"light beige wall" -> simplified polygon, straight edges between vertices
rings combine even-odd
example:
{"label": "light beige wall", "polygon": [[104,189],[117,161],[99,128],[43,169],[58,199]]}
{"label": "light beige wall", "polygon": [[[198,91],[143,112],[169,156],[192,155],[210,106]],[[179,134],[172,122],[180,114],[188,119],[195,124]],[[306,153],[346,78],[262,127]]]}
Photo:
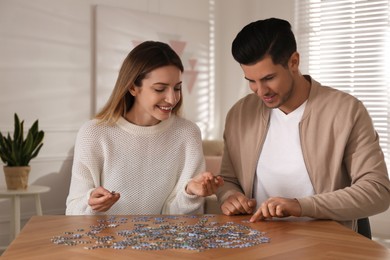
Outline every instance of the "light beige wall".
{"label": "light beige wall", "polygon": [[[90,118],[92,93],[91,72],[91,18],[93,5],[105,5],[159,14],[168,15],[207,22],[209,18],[209,0],[105,0],[0,0],[0,131],[5,132],[13,131],[13,115],[16,111],[25,122],[26,126],[30,126],[35,119],[39,119],[40,126],[46,133],[43,147],[38,158],[31,161],[30,184],[51,186],[51,192],[42,195],[43,214],[64,214],[65,202],[69,187],[74,143],[76,134],[81,124]],[[9,243],[9,223],[11,208],[8,200],[2,199],[0,203],[0,247],[5,246]],[[35,211],[32,198],[23,198],[22,203],[22,213],[23,224]],[[6,186],[1,166],[0,173],[0,186]]]}
{"label": "light beige wall", "polygon": [[233,104],[242,97],[249,93],[249,88],[246,80],[245,80],[240,67],[234,60],[231,54],[231,44],[238,32],[248,23],[261,19],[276,17],[289,20],[293,25],[294,11],[294,0],[236,0],[215,0],[215,33],[216,37],[215,42],[215,55],[216,59],[215,64],[216,106],[219,110],[217,114],[217,118],[221,127],[217,131],[217,136],[222,138],[223,132],[223,128],[225,117],[228,111]]}

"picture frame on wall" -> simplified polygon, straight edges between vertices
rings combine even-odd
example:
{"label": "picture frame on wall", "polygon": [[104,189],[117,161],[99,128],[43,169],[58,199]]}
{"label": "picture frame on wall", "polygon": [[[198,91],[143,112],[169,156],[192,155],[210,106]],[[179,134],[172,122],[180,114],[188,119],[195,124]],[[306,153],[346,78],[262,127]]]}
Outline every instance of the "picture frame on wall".
{"label": "picture frame on wall", "polygon": [[93,13],[93,20],[92,55],[94,75],[93,82],[92,113],[95,114],[101,109],[108,99],[115,84],[121,64],[130,51],[141,42],[151,40],[164,42],[168,44],[175,50],[182,60],[184,68],[182,93],[183,99],[182,116],[194,122],[200,127],[203,136],[207,136],[207,131],[213,121],[213,87],[210,83],[209,26],[207,22],[141,11],[97,5]]}

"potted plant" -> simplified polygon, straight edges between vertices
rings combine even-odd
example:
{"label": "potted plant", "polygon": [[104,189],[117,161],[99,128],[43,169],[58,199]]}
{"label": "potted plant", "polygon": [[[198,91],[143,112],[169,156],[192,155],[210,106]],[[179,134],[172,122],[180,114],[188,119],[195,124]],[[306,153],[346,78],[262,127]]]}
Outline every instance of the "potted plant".
{"label": "potted plant", "polygon": [[0,158],[6,164],[3,166],[7,187],[7,188],[12,190],[21,189],[27,189],[28,183],[28,176],[31,169],[29,164],[31,159],[35,158],[38,154],[43,144],[42,141],[44,136],[44,132],[38,130],[38,120],[36,120],[28,131],[26,138],[24,138],[24,121],[20,121],[18,116],[15,112],[14,117],[14,128],[13,139],[9,132],[7,136],[3,136],[0,131]]}

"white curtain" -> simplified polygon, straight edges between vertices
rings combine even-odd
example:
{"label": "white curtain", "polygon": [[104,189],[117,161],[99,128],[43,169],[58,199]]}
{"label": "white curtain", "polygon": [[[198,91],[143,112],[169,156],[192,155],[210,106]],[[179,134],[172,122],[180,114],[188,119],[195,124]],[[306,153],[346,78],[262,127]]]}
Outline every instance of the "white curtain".
{"label": "white curtain", "polygon": [[386,161],[390,163],[390,142],[389,138],[390,118],[390,0],[298,0],[296,4],[296,12],[295,25],[298,48],[301,55],[301,64],[302,72],[310,75],[323,84],[342,90],[355,96],[365,104],[373,120],[376,129],[380,136],[381,145],[386,157]]}

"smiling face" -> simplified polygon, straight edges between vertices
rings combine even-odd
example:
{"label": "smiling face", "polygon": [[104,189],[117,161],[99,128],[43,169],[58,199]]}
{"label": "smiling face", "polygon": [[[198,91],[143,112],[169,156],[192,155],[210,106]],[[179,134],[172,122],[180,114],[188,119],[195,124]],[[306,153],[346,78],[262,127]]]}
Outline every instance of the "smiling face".
{"label": "smiling face", "polygon": [[135,97],[135,101],[133,105],[126,115],[127,120],[137,125],[144,126],[150,126],[155,125],[164,120],[166,120],[172,115],[172,110],[181,99],[181,90],[182,82],[181,78],[182,74],[178,67],[171,65],[158,68],[148,73],[142,81],[142,87],[132,86],[130,89],[130,93]]}
{"label": "smiling face", "polygon": [[245,78],[249,81],[249,85],[252,91],[258,95],[263,101],[266,106],[270,108],[280,108],[284,113],[289,113],[295,109],[301,104],[301,100],[299,90],[299,86],[296,85],[295,77],[298,71],[298,63],[299,57],[297,53],[294,53],[291,57],[286,68],[279,64],[275,66],[270,56],[267,56],[263,59],[252,65],[246,65],[242,64],[241,66],[244,72]]}

